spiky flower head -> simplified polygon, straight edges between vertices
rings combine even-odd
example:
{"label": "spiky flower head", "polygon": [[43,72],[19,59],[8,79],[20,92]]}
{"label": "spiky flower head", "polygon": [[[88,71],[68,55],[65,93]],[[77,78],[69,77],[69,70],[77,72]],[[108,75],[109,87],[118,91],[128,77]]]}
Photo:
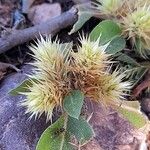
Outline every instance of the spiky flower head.
{"label": "spiky flower head", "polygon": [[51,70],[52,73],[53,71],[53,74],[59,72],[60,74],[64,74],[65,72],[66,66],[70,65],[69,64],[68,58],[70,55],[70,50],[72,45],[68,43],[64,44],[60,44],[60,43],[56,38],[56,40],[52,42],[51,38],[47,36],[45,40],[42,36],[39,41],[39,38],[36,43],[36,45],[32,45],[29,47],[30,49],[33,53],[33,55],[32,55],[36,61],[31,65],[33,65],[37,67],[37,69],[34,69],[43,72],[47,72]]}
{"label": "spiky flower head", "polygon": [[[69,44],[61,44],[56,39],[53,43],[50,37],[45,39],[41,37],[41,38],[42,39],[37,41],[36,45],[33,45],[29,48],[32,50],[35,61],[32,65],[35,66],[33,75],[30,75],[33,85],[29,87],[30,91],[25,93],[27,97],[25,101],[21,104],[27,107],[27,113],[31,113],[31,116],[35,115],[37,118],[38,114],[39,116],[43,113],[47,114],[47,119],[51,118],[54,107],[61,105],[62,101],[62,99],[67,92],[69,91],[69,87],[66,86],[67,78],[67,70],[70,62],[69,60],[70,52],[71,52]],[[32,79],[36,79],[36,81],[32,80]]]}
{"label": "spiky flower head", "polygon": [[97,16],[99,13],[100,17],[107,19],[105,18],[110,19],[116,19],[120,17],[120,16],[125,14],[128,11],[127,2],[126,0],[96,0],[96,2],[94,4],[94,8],[97,12]]}
{"label": "spiky flower head", "polygon": [[32,119],[33,115],[35,118],[39,117],[44,113],[46,114],[47,118],[47,120],[51,119],[53,110],[57,105],[57,101],[56,101],[52,91],[47,83],[41,82],[33,82],[33,83],[32,87],[29,87],[30,92],[27,92],[23,94],[27,96],[27,99],[22,103],[22,107],[23,106],[27,107],[26,113],[30,113],[32,115],[30,116]]}
{"label": "spiky flower head", "polygon": [[107,74],[103,75],[100,79],[99,77],[98,83],[99,87],[99,92],[96,93],[99,93],[99,97],[101,97],[101,100],[105,102],[105,101],[109,103],[113,103],[116,102],[114,103],[120,102],[121,99],[125,99],[125,97],[126,97],[128,93],[129,95],[129,91],[131,88],[131,83],[126,81],[125,82],[123,81],[126,75],[125,73],[120,73],[119,69],[118,71],[115,70],[114,72]]}
{"label": "spiky flower head", "polygon": [[[139,6],[142,7],[145,5],[150,5],[150,1],[148,0],[134,0],[135,7]],[[135,2],[136,2],[136,3],[135,4]]]}
{"label": "spiky flower head", "polygon": [[[144,7],[137,7],[137,9],[130,13],[125,17],[123,19],[121,23],[122,23],[123,27],[123,35],[124,35],[130,39],[132,40],[132,44],[135,45],[136,39],[136,38],[140,39],[142,43],[143,49],[150,49],[150,7],[147,5],[142,6]],[[143,52],[140,53],[144,53],[144,50]]]}
{"label": "spiky flower head", "polygon": [[124,74],[119,74],[121,73],[116,71],[111,74],[110,72],[111,68],[110,67],[112,63],[110,60],[110,55],[105,52],[105,50],[108,45],[100,46],[99,39],[96,41],[90,41],[90,38],[86,37],[82,37],[80,40],[81,44],[78,49],[78,53],[73,52],[74,64],[72,71],[75,79],[74,86],[75,87],[79,89],[88,97],[101,102],[103,103],[114,100],[119,101],[117,100],[122,99],[129,89],[130,85],[128,82],[123,82]]}
{"label": "spiky flower head", "polygon": [[45,113],[47,117],[47,120],[51,119],[53,113],[53,109],[58,106],[62,106],[62,102],[65,96],[72,90],[77,89],[82,91],[86,96],[103,103],[109,101],[122,99],[129,88],[129,84],[127,82],[123,82],[122,80],[124,76],[118,72],[109,73],[111,63],[110,59],[110,55],[105,52],[105,50],[108,45],[100,46],[99,43],[99,39],[96,41],[90,41],[90,37],[83,37],[79,39],[81,44],[78,48],[78,52],[76,53],[72,51],[72,44],[61,44],[56,39],[53,43],[50,37],[45,40],[41,37],[41,40],[37,41],[36,45],[33,45],[29,48],[32,50],[35,61],[32,65],[35,66],[33,75],[30,75],[32,86],[29,86],[29,92],[24,93],[27,98],[22,104],[23,106],[27,107],[27,113],[31,113],[31,117],[38,117]]}
{"label": "spiky flower head", "polygon": [[111,63],[109,59],[110,55],[111,54],[107,54],[105,51],[109,43],[102,46],[100,46],[99,41],[100,41],[99,37],[96,41],[92,41],[91,42],[90,37],[86,36],[80,36],[80,38],[79,40],[81,44],[81,46],[78,46],[78,53],[72,53],[75,60],[76,65],[80,67],[81,69],[85,69],[86,71],[86,68],[89,69],[102,71],[108,67],[109,63]]}

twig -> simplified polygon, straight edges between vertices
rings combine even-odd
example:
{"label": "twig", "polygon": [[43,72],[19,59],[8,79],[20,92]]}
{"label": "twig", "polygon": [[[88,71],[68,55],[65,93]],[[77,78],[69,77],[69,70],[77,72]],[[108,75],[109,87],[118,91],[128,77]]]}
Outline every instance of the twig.
{"label": "twig", "polygon": [[138,85],[133,89],[132,93],[131,97],[132,95],[132,98],[135,98],[139,96],[140,94],[140,92],[141,94],[143,90],[149,87],[150,87],[150,70],[149,70],[145,77],[145,79]]}
{"label": "twig", "polygon": [[77,4],[88,3],[91,1],[89,0],[73,0],[73,2]]}
{"label": "twig", "polygon": [[24,43],[31,40],[39,37],[41,35],[39,34],[44,35],[51,34],[51,36],[53,36],[62,29],[67,27],[71,25],[77,21],[77,10],[74,8],[73,8],[59,16],[52,19],[50,19],[47,21],[38,25],[28,28],[22,30],[18,30],[12,31],[12,33],[1,38],[0,39],[0,54],[3,53],[16,46]]}
{"label": "twig", "polygon": [[150,80],[146,81],[144,81],[138,85],[134,90],[133,88],[132,97],[134,98],[138,97],[142,91],[148,87],[150,87]]}
{"label": "twig", "polygon": [[19,69],[15,66],[12,64],[0,62],[0,72],[6,71],[7,68],[9,68],[13,69],[18,72],[20,72],[20,69]]}

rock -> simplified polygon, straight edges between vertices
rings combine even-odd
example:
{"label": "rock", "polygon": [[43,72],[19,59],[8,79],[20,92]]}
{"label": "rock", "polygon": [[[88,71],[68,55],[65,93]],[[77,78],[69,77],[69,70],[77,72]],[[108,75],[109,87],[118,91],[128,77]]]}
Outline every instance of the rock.
{"label": "rock", "polygon": [[31,6],[35,0],[22,0],[22,12],[26,14],[27,14]]}
{"label": "rock", "polygon": [[35,150],[35,147],[38,140],[43,131],[44,131],[49,124],[50,123],[46,124],[45,122],[45,118],[43,115],[40,119],[36,120],[32,119],[32,120],[27,119],[30,117],[27,115],[25,115],[25,109],[19,106],[18,107],[19,102],[25,99],[25,97],[20,95],[18,96],[12,96],[8,94],[9,91],[13,88],[14,88],[23,81],[26,77],[25,73],[27,72],[26,70],[31,73],[31,69],[28,65],[23,68],[24,72],[22,73],[16,73],[8,76],[2,83],[0,91],[0,142],[0,150]]}
{"label": "rock", "polygon": [[39,24],[43,22],[47,21],[47,20],[60,15],[61,13],[61,7],[59,3],[50,4],[44,3],[43,4],[34,6],[29,10],[28,17],[31,22],[35,25]]}
{"label": "rock", "polygon": [[28,14],[29,9],[33,6],[31,5],[35,5],[39,4],[44,3],[44,0],[22,0],[22,13],[27,14]]}
{"label": "rock", "polygon": [[97,102],[92,102],[88,100],[87,101],[86,114],[89,114],[90,117],[92,113],[92,116],[89,122],[93,128],[95,132],[95,136],[94,139],[90,142],[86,145],[84,145],[88,148],[86,150],[93,145],[93,140],[94,140],[94,147],[97,143],[97,147],[101,146],[100,147],[99,150],[138,150],[139,146],[143,141],[146,136],[143,132],[136,129],[125,119],[119,113],[112,109],[108,108],[105,107],[100,104],[95,103]]}

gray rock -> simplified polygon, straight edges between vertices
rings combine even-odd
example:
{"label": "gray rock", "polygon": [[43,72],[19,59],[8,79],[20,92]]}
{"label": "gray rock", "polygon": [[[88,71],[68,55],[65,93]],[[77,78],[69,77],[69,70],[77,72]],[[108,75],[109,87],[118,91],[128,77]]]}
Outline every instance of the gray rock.
{"label": "gray rock", "polygon": [[28,18],[32,23],[33,24],[35,25],[40,24],[43,22],[47,22],[46,21],[55,17],[61,15],[61,7],[59,3],[50,4],[46,3],[42,3],[44,4],[36,5],[30,8],[28,14]]}
{"label": "gray rock", "polygon": [[31,72],[31,67],[27,65],[23,69],[23,73],[15,73],[11,75],[10,75],[2,82],[0,90],[0,150],[35,150],[35,147],[38,140],[43,131],[46,129],[49,124],[50,123],[46,124],[45,118],[43,115],[40,119],[36,120],[32,119],[32,120],[27,119],[30,117],[27,115],[25,115],[25,109],[21,107],[18,105],[25,97],[20,95],[16,96],[12,96],[8,94],[9,91],[14,88],[22,82],[26,77],[25,73],[30,72]]}
{"label": "gray rock", "polygon": [[[130,124],[128,120],[127,120],[120,114],[115,110],[109,107],[103,106],[99,103],[88,101],[87,100],[86,106],[87,104],[86,113],[87,115],[88,113],[91,117],[89,122],[93,128],[95,132],[95,136],[93,139],[93,141],[91,141],[82,149],[81,150],[138,150],[142,140],[143,140],[145,135],[138,130],[133,127],[132,124]],[[95,147],[97,147],[100,146],[101,148],[96,149]],[[92,117],[91,115],[92,113]]]}

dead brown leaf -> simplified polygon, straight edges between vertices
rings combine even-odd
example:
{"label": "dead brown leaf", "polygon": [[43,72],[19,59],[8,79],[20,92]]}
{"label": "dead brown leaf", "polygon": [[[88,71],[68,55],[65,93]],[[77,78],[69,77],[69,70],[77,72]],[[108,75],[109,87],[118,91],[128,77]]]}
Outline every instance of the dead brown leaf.
{"label": "dead brown leaf", "polygon": [[5,5],[0,5],[0,25],[3,26],[8,26],[9,25],[11,20],[11,16],[12,6],[6,5],[8,4],[3,4]]}

